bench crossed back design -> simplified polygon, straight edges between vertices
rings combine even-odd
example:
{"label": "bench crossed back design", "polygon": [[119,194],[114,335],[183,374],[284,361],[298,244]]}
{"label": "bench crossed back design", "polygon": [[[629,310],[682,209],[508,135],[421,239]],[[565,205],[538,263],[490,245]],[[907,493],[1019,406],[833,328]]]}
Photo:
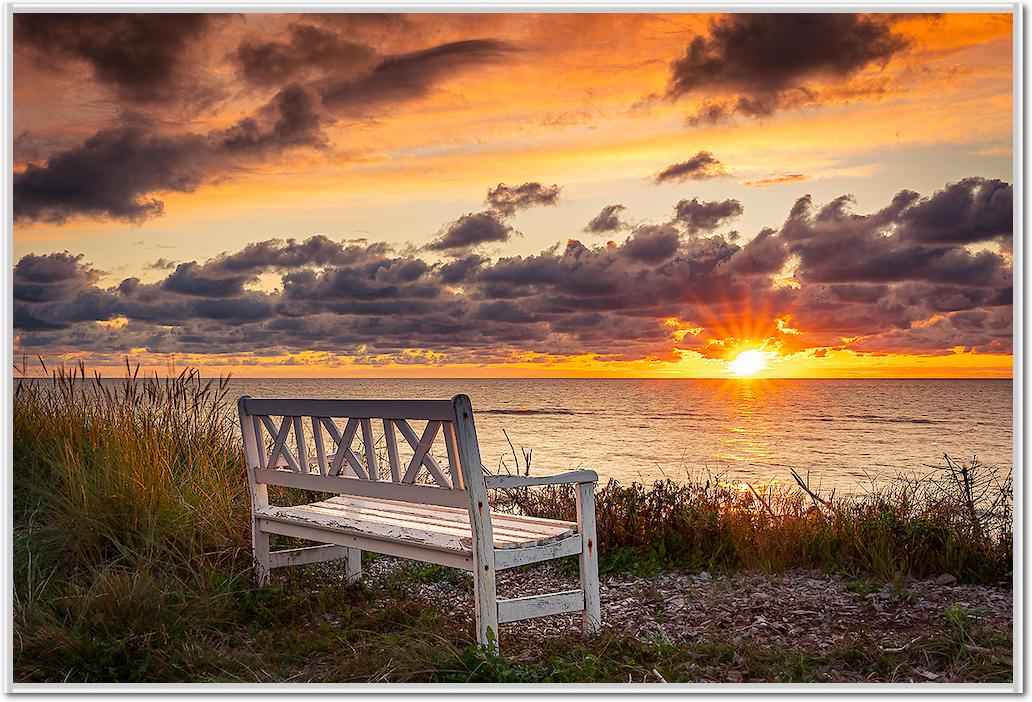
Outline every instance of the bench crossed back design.
{"label": "bench crossed back design", "polygon": [[[581,611],[584,631],[592,634],[601,626],[594,503],[595,472],[577,471],[546,477],[487,475],[482,464],[470,400],[463,394],[449,400],[342,400],[238,398],[238,407],[252,506],[252,541],[257,580],[264,586],[272,568],[343,559],[347,578],[359,578],[363,550],[460,568],[473,573],[478,641],[484,646],[498,646],[498,624],[533,617]],[[524,487],[561,483],[576,485],[577,522],[571,522],[499,513],[490,509],[487,489]],[[572,555],[579,555],[580,589],[498,600],[496,590],[496,571]],[[332,498],[303,505],[275,506],[269,504],[268,484],[334,494]],[[318,545],[270,552],[270,534],[301,538]]]}

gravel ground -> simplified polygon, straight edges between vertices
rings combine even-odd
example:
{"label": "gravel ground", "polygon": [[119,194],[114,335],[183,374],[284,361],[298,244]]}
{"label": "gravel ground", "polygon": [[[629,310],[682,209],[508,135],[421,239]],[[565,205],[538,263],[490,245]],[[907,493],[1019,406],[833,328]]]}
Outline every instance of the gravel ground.
{"label": "gravel ground", "polygon": [[[863,634],[887,653],[900,652],[948,629],[942,612],[959,604],[967,608],[966,616],[994,630],[1003,632],[1012,626],[1012,591],[1008,583],[992,586],[958,584],[948,573],[934,579],[906,581],[895,593],[891,586],[846,579],[839,575],[812,571],[791,571],[783,574],[682,572],[673,571],[649,577],[614,576],[602,580],[601,593],[604,627],[643,640],[664,639],[677,644],[713,637],[737,643],[748,640],[819,654]],[[570,614],[501,624],[500,637],[508,660],[532,659],[540,641],[569,632],[579,626],[579,615]],[[441,580],[400,580],[408,594],[446,608],[448,616],[473,622],[472,577],[464,573]],[[512,597],[576,588],[576,579],[546,565],[527,571],[503,571],[499,577],[499,597]],[[403,565],[398,559],[379,558],[363,574],[373,586]],[[938,677],[932,671],[923,672],[928,681]]]}

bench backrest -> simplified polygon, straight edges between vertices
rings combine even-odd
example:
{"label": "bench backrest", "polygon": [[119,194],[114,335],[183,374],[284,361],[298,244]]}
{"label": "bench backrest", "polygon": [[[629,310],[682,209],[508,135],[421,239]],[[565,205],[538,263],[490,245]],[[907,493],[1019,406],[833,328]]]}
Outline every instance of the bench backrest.
{"label": "bench backrest", "polygon": [[[450,400],[347,400],[238,398],[238,409],[249,476],[254,491],[255,485],[271,484],[341,494],[350,494],[428,504],[465,507],[484,498],[484,477],[469,399],[461,394]],[[411,421],[426,421],[425,428],[413,427]],[[440,461],[431,454],[436,448]],[[358,441],[362,449],[351,447]]]}

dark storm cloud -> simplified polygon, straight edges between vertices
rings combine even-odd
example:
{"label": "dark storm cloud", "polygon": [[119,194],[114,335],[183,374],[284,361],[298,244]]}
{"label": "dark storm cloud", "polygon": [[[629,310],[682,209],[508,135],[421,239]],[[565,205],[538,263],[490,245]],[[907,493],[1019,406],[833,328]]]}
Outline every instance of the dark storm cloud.
{"label": "dark storm cloud", "polygon": [[936,193],[931,197],[919,202],[910,209],[901,231],[902,239],[930,244],[975,243],[1001,238],[1009,241],[1012,235],[1013,223],[1013,195],[1012,186],[999,180],[989,180],[981,178],[967,178]]}
{"label": "dark storm cloud", "polygon": [[440,273],[442,282],[449,284],[456,284],[473,278],[474,274],[482,268],[489,260],[477,254],[470,254],[441,265]]}
{"label": "dark storm cloud", "polygon": [[[811,282],[887,282],[904,280],[983,287],[998,287],[1005,285],[1011,274],[1009,264],[998,254],[988,251],[973,253],[961,246],[929,243],[942,238],[961,244],[1009,235],[1010,217],[1000,219],[998,201],[992,197],[956,199],[957,183],[925,200],[919,200],[914,192],[903,191],[884,209],[870,215],[856,215],[850,211],[851,198],[841,196],[814,213],[810,196],[798,199],[781,231],[790,251],[802,260],[800,276]],[[962,205],[956,215],[967,223],[958,227],[929,217],[929,210],[941,206],[943,199]],[[926,238],[922,240],[909,234],[914,231],[915,222]],[[962,189],[972,190],[973,185],[969,179]]]}
{"label": "dark storm cloud", "polygon": [[621,249],[623,254],[636,261],[652,264],[658,264],[672,257],[677,251],[680,245],[680,234],[673,228],[668,225],[645,225],[635,230],[633,234],[628,238]]}
{"label": "dark storm cloud", "polygon": [[139,222],[163,213],[163,203],[150,195],[156,192],[191,192],[203,181],[208,153],[204,138],[198,135],[164,136],[153,134],[142,126],[120,126],[98,132],[81,145],[53,154],[44,166],[30,164],[24,172],[14,174],[13,185],[14,220],[60,223],[75,215]]}
{"label": "dark storm cloud", "polygon": [[689,44],[684,55],[672,62],[666,94],[671,98],[700,93],[733,96],[727,105],[710,102],[692,120],[713,122],[722,120],[730,112],[739,112],[749,116],[767,116],[781,107],[813,100],[816,96],[806,83],[817,78],[845,79],[872,64],[883,64],[907,47],[907,40],[892,31],[890,18],[874,15],[828,12],[824,13],[735,13],[710,20],[709,37],[697,36]]}
{"label": "dark storm cloud", "polygon": [[[238,153],[279,152],[295,146],[317,146],[326,142],[321,128],[325,119],[320,116],[316,108],[316,101],[308,91],[299,85],[290,85],[279,91],[266,106],[259,111],[258,117],[244,118],[226,130],[219,140],[219,146],[226,151]],[[262,127],[262,118],[269,126]]]}
{"label": "dark storm cloud", "polygon": [[721,201],[702,201],[694,198],[690,200],[682,200],[675,205],[673,221],[683,226],[687,232],[694,234],[700,231],[711,231],[730,219],[740,216],[744,210],[740,202],[733,199],[728,199]]}
{"label": "dark storm cloud", "polygon": [[[142,347],[156,353],[285,353],[308,350],[347,354],[364,363],[412,362],[411,349],[429,350],[450,362],[501,362],[530,354],[559,355],[597,354],[608,359],[676,358],[677,349],[723,358],[736,342],[726,330],[740,328],[746,311],[753,343],[761,339],[785,353],[847,348],[867,353],[945,353],[958,346],[979,352],[1008,352],[1011,342],[1012,272],[1008,257],[993,250],[969,251],[966,242],[1004,241],[999,210],[1005,187],[992,181],[968,179],[925,197],[904,189],[878,211],[858,215],[848,195],[817,205],[808,197],[797,200],[781,228],[767,228],[742,244],[730,236],[690,234],[678,222],[640,226],[623,242],[590,247],[575,239],[529,256],[506,256],[493,261],[475,253],[431,263],[414,252],[399,253],[386,246],[324,237],[260,241],[202,262],[184,262],[155,284],[128,278],[109,288],[98,287],[101,274],[80,257],[65,253],[25,256],[16,264],[14,324],[23,348],[112,353]],[[457,253],[485,240],[483,234],[461,232],[451,238]],[[254,289],[260,275],[277,272],[280,285],[269,293]],[[957,221],[930,216],[948,202],[958,203]],[[670,320],[701,330],[674,338]],[[466,216],[488,216],[497,228],[505,226],[494,211]],[[129,320],[124,326],[94,324],[117,317]],[[719,221],[716,213],[695,222]]]}
{"label": "dark storm cloud", "polygon": [[620,213],[626,209],[623,205],[619,204],[605,206],[597,216],[592,219],[585,227],[585,231],[590,233],[601,234],[621,230],[627,226],[620,218]]}
{"label": "dark storm cloud", "polygon": [[438,84],[455,75],[469,69],[499,60],[515,50],[511,44],[493,39],[474,39],[443,44],[425,50],[387,57],[365,74],[353,79],[329,82],[322,89],[323,103],[334,110],[347,113],[358,112],[424,97]]}
{"label": "dark storm cloud", "polygon": [[232,273],[242,272],[257,273],[267,270],[299,268],[309,266],[343,266],[375,260],[386,255],[390,251],[385,243],[362,245],[350,241],[339,242],[322,235],[315,235],[299,243],[294,239],[281,240],[275,239],[249,244],[237,252],[217,257],[205,265],[209,268]]}
{"label": "dark storm cloud", "polygon": [[74,256],[66,252],[43,255],[27,254],[15,265],[13,273],[13,295],[15,300],[38,303],[69,299],[77,292],[93,284],[102,274],[82,261],[83,255]]}
{"label": "dark storm cloud", "polygon": [[53,154],[45,165],[29,164],[23,172],[14,174],[13,193],[15,220],[61,223],[74,216],[140,222],[164,214],[164,203],[153,195],[166,192],[192,192],[204,182],[230,172],[239,165],[293,148],[320,145],[324,139],[321,129],[323,119],[315,112],[311,95],[301,86],[287,86],[251,116],[243,119],[227,129],[206,134],[165,135],[154,133],[154,125],[142,120],[99,131],[82,144]]}
{"label": "dark storm cloud", "polygon": [[300,22],[290,26],[286,37],[279,41],[264,41],[248,40],[241,43],[234,54],[242,76],[250,83],[263,86],[281,85],[303,73],[311,71],[339,75],[371,66],[376,59],[376,53],[371,47],[351,41],[335,29],[304,22]]}
{"label": "dark storm cloud", "polygon": [[483,244],[493,242],[503,242],[509,240],[514,232],[511,226],[500,220],[498,215],[494,210],[476,213],[471,213],[463,216],[446,227],[439,236],[427,245],[427,249],[439,251],[452,251],[468,249]]}
{"label": "dark storm cloud", "polygon": [[205,271],[197,262],[180,263],[176,269],[162,284],[162,288],[167,291],[202,297],[216,298],[229,297],[241,294],[245,284],[254,280],[253,276],[244,275],[228,276],[211,276],[205,275]]}
{"label": "dark storm cloud", "polygon": [[677,182],[692,179],[707,179],[726,175],[726,170],[722,163],[714,157],[713,153],[702,151],[686,161],[673,164],[660,171],[654,178],[654,182],[659,183],[670,181]]}
{"label": "dark storm cloud", "polygon": [[493,209],[505,216],[513,216],[517,210],[525,209],[530,207],[556,205],[562,188],[557,185],[546,186],[536,182],[530,182],[517,186],[509,186],[501,183],[496,187],[489,190],[485,202]]}
{"label": "dark storm cloud", "polygon": [[17,47],[29,47],[50,58],[67,57],[88,62],[98,83],[113,87],[122,99],[142,103],[168,99],[176,95],[182,79],[180,72],[183,56],[190,42],[205,32],[215,15],[183,13],[167,14],[133,14],[121,13],[99,14],[76,14],[19,12],[14,15],[14,38]]}
{"label": "dark storm cloud", "polygon": [[738,277],[765,276],[772,276],[782,270],[788,258],[788,251],[784,242],[773,229],[765,228],[742,247],[728,264],[728,272],[732,275]]}
{"label": "dark storm cloud", "polygon": [[[204,183],[228,176],[292,149],[319,147],[327,143],[324,128],[335,120],[335,113],[348,114],[425,96],[436,84],[461,71],[489,63],[515,50],[510,45],[490,38],[443,44],[423,51],[385,58],[358,78],[319,84],[295,82],[281,88],[267,103],[227,128],[206,133],[161,134],[155,121],[136,115],[122,116],[122,123],[99,131],[80,144],[51,153],[44,164],[36,162],[14,176],[14,213],[17,221],[62,223],[73,217],[140,222],[164,214],[160,193],[191,192]],[[159,87],[162,79],[171,80],[190,29],[199,31],[207,23],[193,15],[171,15],[166,34],[155,29],[155,16],[115,15],[122,18],[91,41],[118,43],[123,36],[133,38],[155,30],[157,44],[150,49],[165,59],[158,74],[136,78],[134,73],[119,74],[120,84],[146,98],[145,85]],[[295,26],[287,48],[245,50],[250,71],[265,76],[289,77],[307,60],[330,65],[348,49],[338,35],[328,40],[327,30],[305,24]],[[39,37],[56,37],[69,46],[80,46],[85,28],[107,26],[103,15],[83,21],[61,20],[52,26],[44,19],[28,19],[27,41],[45,41]],[[543,189],[502,207],[517,207],[546,203],[550,189]],[[455,236],[476,235],[471,229],[462,229]],[[266,56],[268,65],[260,64],[255,55]],[[492,235],[481,229],[481,236],[500,236],[497,229]],[[289,51],[310,51],[303,57]]]}

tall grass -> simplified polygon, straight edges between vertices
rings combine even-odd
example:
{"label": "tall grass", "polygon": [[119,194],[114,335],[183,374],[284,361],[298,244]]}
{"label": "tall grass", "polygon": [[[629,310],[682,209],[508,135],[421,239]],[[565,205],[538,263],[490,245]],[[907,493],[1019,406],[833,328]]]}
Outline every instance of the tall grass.
{"label": "tall grass", "polygon": [[[678,567],[780,571],[790,568],[814,568],[869,575],[886,580],[951,574],[964,581],[995,582],[1011,576],[1013,557],[1011,517],[1012,489],[1009,474],[1004,477],[975,461],[961,465],[947,457],[947,471],[912,481],[899,477],[869,492],[838,499],[823,498],[802,481],[798,488],[729,484],[711,479],[624,485],[612,480],[597,492],[596,503],[602,569]],[[574,496],[570,486],[550,486],[545,488],[508,490],[504,501],[510,508],[529,515],[575,520]],[[973,500],[973,485],[978,485],[982,501]]]}
{"label": "tall grass", "polygon": [[[138,378],[134,372],[121,387],[90,376],[81,368],[56,370],[50,377],[18,379],[13,400],[14,549],[16,660],[22,673],[32,680],[33,665],[75,671],[75,679],[144,679],[150,667],[147,660],[172,640],[201,637],[218,625],[218,612],[228,593],[247,584],[250,568],[249,504],[241,449],[226,409],[227,380],[204,380],[190,369],[172,378]],[[130,666],[131,673],[123,674],[119,666]]]}
{"label": "tall grass", "polygon": [[231,416],[226,410],[227,379],[203,381],[195,370],[186,370],[174,378],[129,378],[120,387],[87,376],[82,368],[56,371],[50,379],[21,379],[14,395],[14,481],[16,540],[26,558],[33,557],[36,568],[62,567],[67,573],[101,564],[133,568],[156,561],[189,570],[240,565],[249,554],[246,482],[240,444],[233,436]]}

